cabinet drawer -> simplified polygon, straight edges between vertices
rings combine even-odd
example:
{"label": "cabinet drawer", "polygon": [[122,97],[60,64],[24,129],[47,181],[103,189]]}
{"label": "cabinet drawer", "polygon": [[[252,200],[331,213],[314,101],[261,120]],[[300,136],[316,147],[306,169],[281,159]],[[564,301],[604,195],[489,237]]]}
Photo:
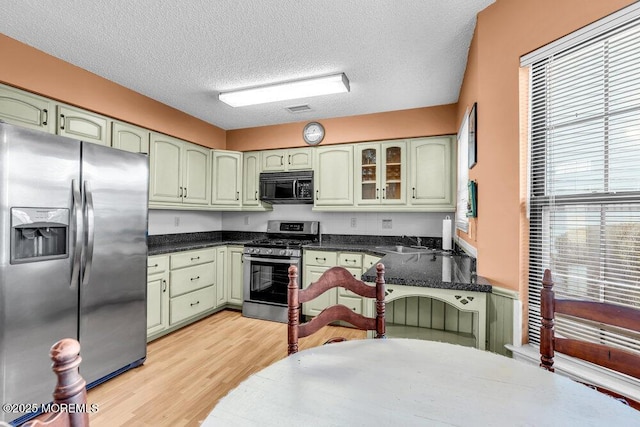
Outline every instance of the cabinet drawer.
{"label": "cabinet drawer", "polygon": [[170,276],[170,297],[174,297],[189,292],[215,284],[215,274],[214,263],[208,263],[187,268],[171,271]]}
{"label": "cabinet drawer", "polygon": [[203,250],[191,251],[185,252],[171,255],[171,269],[175,269],[189,266],[201,264],[209,262],[213,262],[215,257],[215,249],[201,249]]}
{"label": "cabinet drawer", "polygon": [[169,255],[157,255],[155,256],[148,257],[147,266],[147,275],[150,276],[154,274],[160,273],[164,272],[168,270],[169,260]]}
{"label": "cabinet drawer", "polygon": [[337,299],[338,304],[344,305],[356,313],[362,314],[362,307],[363,301],[358,295],[352,294],[356,297],[341,296],[339,293]]}
{"label": "cabinet drawer", "polygon": [[337,265],[337,254],[334,252],[322,251],[308,250],[305,253],[304,263],[308,265],[327,266],[333,266]]}
{"label": "cabinet drawer", "polygon": [[362,255],[358,253],[340,253],[338,257],[338,265],[345,267],[362,268]]}
{"label": "cabinet drawer", "polygon": [[176,298],[172,298],[170,302],[170,324],[174,324],[193,316],[197,315],[215,307],[215,295],[216,293],[215,286],[210,286],[205,288],[186,294]]}

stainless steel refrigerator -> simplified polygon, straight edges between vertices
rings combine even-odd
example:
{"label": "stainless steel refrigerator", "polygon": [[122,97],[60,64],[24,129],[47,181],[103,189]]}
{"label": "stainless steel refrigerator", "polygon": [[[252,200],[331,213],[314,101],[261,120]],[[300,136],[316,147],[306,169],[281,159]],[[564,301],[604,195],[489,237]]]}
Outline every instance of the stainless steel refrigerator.
{"label": "stainless steel refrigerator", "polygon": [[[70,337],[80,340],[82,361],[80,371],[90,387],[143,362],[146,357],[146,284],[148,176],[148,160],[147,156],[26,129],[0,122],[0,403],[50,403],[56,380],[50,368],[49,349],[59,339]],[[27,419],[24,413],[6,413],[3,406],[2,421],[15,422]]]}

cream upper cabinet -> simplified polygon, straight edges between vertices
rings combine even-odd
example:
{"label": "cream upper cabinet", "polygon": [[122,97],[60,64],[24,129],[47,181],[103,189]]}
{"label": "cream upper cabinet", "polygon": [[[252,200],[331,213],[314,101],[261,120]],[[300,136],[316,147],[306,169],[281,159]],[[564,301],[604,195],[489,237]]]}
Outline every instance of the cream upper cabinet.
{"label": "cream upper cabinet", "polygon": [[418,138],[409,142],[410,160],[410,184],[408,196],[410,205],[430,206],[445,209],[455,208],[455,179],[453,175],[455,168],[453,164],[455,156],[452,137]]}
{"label": "cream upper cabinet", "polygon": [[261,152],[256,151],[254,152],[243,152],[243,176],[242,183],[243,187],[242,196],[242,206],[260,206],[259,193],[259,177],[261,170]]}
{"label": "cream upper cabinet", "polygon": [[106,117],[80,109],[74,107],[63,105],[57,105],[57,128],[56,133],[60,135],[72,138],[107,146],[111,146],[110,127],[110,120]]}
{"label": "cream upper cabinet", "polygon": [[0,118],[8,123],[20,126],[43,131],[50,133],[54,133],[55,127],[55,106],[54,102],[48,99],[4,85],[0,85]]}
{"label": "cream upper cabinet", "polygon": [[406,171],[407,167],[406,154],[406,144],[404,140],[355,145],[355,178],[356,204],[361,205],[402,205],[406,203]]}
{"label": "cream upper cabinet", "polygon": [[354,175],[353,170],[354,164],[353,159],[354,145],[333,145],[333,146],[316,147],[314,160],[315,170],[314,174],[315,202],[315,206],[334,206],[338,205],[351,206],[354,204],[353,190]]}
{"label": "cream upper cabinet", "polygon": [[209,201],[209,162],[210,150],[166,135],[152,133],[151,138],[150,169],[150,202],[168,202],[207,205]]}
{"label": "cream upper cabinet", "polygon": [[268,150],[262,152],[262,172],[269,172],[299,170],[312,169],[313,165],[313,150],[309,147],[307,148],[299,148],[276,150]]}
{"label": "cream upper cabinet", "polygon": [[149,195],[150,201],[161,202],[172,202],[181,203],[183,192],[182,187],[183,163],[183,142],[175,138],[160,134],[151,133],[150,156],[150,184]]}
{"label": "cream upper cabinet", "polygon": [[212,192],[211,203],[214,205],[241,206],[242,165],[242,153],[238,152],[219,150],[212,150]]}
{"label": "cream upper cabinet", "polygon": [[183,203],[208,205],[210,200],[210,193],[209,189],[210,177],[210,149],[189,143],[185,143],[184,148],[184,157],[185,161],[183,187]]}
{"label": "cream upper cabinet", "polygon": [[50,133],[55,133],[59,135],[107,146],[111,146],[111,119],[104,116],[64,104],[57,103],[52,100],[4,85],[0,85],[0,119],[13,124]]}
{"label": "cream upper cabinet", "polygon": [[123,122],[112,121],[111,144],[112,147],[131,152],[149,154],[150,132],[149,130]]}

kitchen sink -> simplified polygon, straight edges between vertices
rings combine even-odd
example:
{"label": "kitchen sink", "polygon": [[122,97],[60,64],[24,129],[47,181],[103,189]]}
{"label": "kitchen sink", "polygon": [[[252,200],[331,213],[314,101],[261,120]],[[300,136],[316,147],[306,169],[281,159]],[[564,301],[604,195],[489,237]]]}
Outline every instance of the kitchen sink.
{"label": "kitchen sink", "polygon": [[415,246],[393,245],[389,245],[387,246],[377,246],[376,249],[380,251],[388,253],[401,254],[422,254],[426,253],[429,254],[433,253],[435,254],[439,252],[437,250],[424,247],[420,246]]}

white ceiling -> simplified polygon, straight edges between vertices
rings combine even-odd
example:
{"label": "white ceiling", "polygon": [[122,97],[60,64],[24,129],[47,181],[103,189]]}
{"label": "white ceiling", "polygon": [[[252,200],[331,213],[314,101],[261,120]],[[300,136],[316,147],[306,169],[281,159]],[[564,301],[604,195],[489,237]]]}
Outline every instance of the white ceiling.
{"label": "white ceiling", "polygon": [[[457,103],[477,14],[495,0],[219,0],[156,1],[152,0],[84,0],[13,0],[3,2],[0,14],[0,28],[4,34],[224,129],[233,129]],[[234,108],[220,102],[216,95],[221,91],[344,71],[350,81],[351,93]],[[307,103],[313,111],[292,114],[284,108]]]}

